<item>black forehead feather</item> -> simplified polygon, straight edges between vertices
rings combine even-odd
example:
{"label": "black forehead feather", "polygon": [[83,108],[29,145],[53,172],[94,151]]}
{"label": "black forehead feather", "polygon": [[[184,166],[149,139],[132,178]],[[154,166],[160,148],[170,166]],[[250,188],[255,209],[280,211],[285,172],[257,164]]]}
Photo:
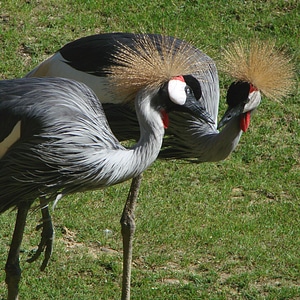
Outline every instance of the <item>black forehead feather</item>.
{"label": "black forehead feather", "polygon": [[202,94],[201,89],[200,83],[199,82],[196,78],[191,75],[185,75],[183,76],[184,78],[186,83],[193,91],[195,97],[198,101],[200,99]]}
{"label": "black forehead feather", "polygon": [[246,103],[249,95],[250,89],[250,85],[248,82],[238,81],[231,84],[227,92],[227,103],[229,107],[234,107],[241,103]]}

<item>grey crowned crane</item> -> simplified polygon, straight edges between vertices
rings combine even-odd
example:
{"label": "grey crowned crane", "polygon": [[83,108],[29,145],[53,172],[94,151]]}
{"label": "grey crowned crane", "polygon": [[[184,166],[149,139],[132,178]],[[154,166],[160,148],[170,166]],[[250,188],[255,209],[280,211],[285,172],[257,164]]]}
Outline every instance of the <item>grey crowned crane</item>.
{"label": "grey crowned crane", "polygon": [[[224,53],[223,70],[233,77],[235,81],[230,86],[227,93],[227,99],[228,109],[218,125],[217,121],[219,105],[219,82],[217,70],[214,62],[211,58],[187,42],[172,37],[155,34],[109,33],[85,37],[66,44],[52,56],[28,73],[26,77],[47,77],[58,76],[76,79],[85,83],[90,86],[102,101],[104,110],[114,134],[121,140],[138,138],[139,130],[136,113],[131,103],[134,95],[129,89],[115,90],[111,82],[111,77],[116,82],[123,82],[125,88],[128,83],[135,86],[136,92],[144,82],[151,85],[156,76],[175,76],[182,75],[194,94],[195,98],[199,100],[212,118],[213,122],[208,122],[180,112],[172,112],[169,116],[171,125],[167,128],[159,158],[185,159],[197,162],[211,162],[223,160],[235,149],[242,135],[248,129],[252,112],[259,106],[262,93],[269,97],[278,99],[286,95],[293,84],[293,71],[288,59],[274,48],[274,44],[254,41],[248,44],[238,43],[231,44]],[[38,254],[43,247],[47,246],[47,242],[42,242],[39,246]],[[217,130],[222,127],[222,131]]]}
{"label": "grey crowned crane", "polygon": [[[168,122],[168,112],[175,110],[184,111],[198,117],[207,119],[206,113],[190,91],[182,76],[178,76],[152,86],[145,86],[136,93],[135,105],[141,132],[139,141],[131,148],[124,148],[112,133],[104,113],[100,102],[92,90],[82,83],[61,78],[28,78],[0,81],[0,122],[1,126],[0,141],[0,213],[15,207],[19,211],[5,269],[9,300],[18,298],[18,286],[21,274],[19,263],[19,254],[27,213],[35,199],[42,198],[45,207],[49,201],[57,201],[66,194],[102,188],[116,184],[140,175],[158,156],[162,143],[164,132]],[[132,239],[125,227],[123,231],[124,243],[124,255],[131,252],[130,245],[126,242]],[[123,213],[123,218],[131,218],[132,209],[129,195]]]}

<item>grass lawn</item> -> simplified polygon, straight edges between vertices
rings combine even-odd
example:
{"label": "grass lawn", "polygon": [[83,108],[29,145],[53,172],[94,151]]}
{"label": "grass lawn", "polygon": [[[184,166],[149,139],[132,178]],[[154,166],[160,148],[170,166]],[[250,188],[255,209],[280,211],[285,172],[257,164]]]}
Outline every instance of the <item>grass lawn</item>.
{"label": "grass lawn", "polygon": [[[137,230],[134,244],[132,286],[132,299],[300,299],[300,231],[299,227],[300,181],[300,120],[299,89],[295,89],[292,95],[280,103],[264,98],[253,119],[249,131],[243,135],[237,150],[225,161],[216,163],[191,164],[181,161],[157,161],[145,172],[136,213]],[[21,77],[66,43],[80,37],[98,33],[121,31],[164,33],[188,40],[218,61],[223,46],[240,38],[276,39],[276,46],[285,48],[294,60],[299,79],[300,5],[298,0],[251,1],[225,0],[212,1],[194,0],[176,1],[154,0],[150,1],[36,0],[10,0],[0,2],[0,79]],[[32,211],[29,216],[21,254],[22,279],[20,286],[20,300],[65,299],[120,299],[122,271],[122,246],[119,221],[130,181],[101,191],[77,194],[64,198],[52,213],[56,231],[55,247],[52,259],[44,272],[39,271],[41,259],[31,264],[25,262],[39,242],[40,234],[35,229],[41,213]],[[0,299],[5,299],[6,291],[4,268],[15,220],[15,212],[6,212],[0,216]],[[221,103],[220,114],[225,111],[225,95],[230,79],[220,74]]]}

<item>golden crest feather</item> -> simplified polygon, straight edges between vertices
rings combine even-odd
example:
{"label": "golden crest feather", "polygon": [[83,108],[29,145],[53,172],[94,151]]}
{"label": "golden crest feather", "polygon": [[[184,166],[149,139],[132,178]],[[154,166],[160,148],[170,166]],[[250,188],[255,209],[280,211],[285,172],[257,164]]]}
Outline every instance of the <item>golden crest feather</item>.
{"label": "golden crest feather", "polygon": [[[197,73],[201,76],[201,72],[209,68],[205,55],[200,52],[189,43],[166,36],[151,36],[150,35],[136,35],[134,42],[134,47],[119,43],[118,49],[113,58],[114,64],[110,66],[107,70],[111,84],[113,84],[117,94],[121,94],[124,99],[132,100],[138,91],[145,88],[149,89],[158,88],[175,76],[193,74]],[[200,58],[203,54],[203,59]]]}
{"label": "golden crest feather", "polygon": [[249,43],[248,41],[240,41],[230,44],[224,52],[222,60],[220,63],[221,70],[229,75],[239,81],[245,81],[251,83],[267,97],[275,100],[279,100],[289,94],[293,88],[295,83],[295,69],[291,61],[287,56],[285,52],[277,50],[275,47],[275,42],[254,40]]}

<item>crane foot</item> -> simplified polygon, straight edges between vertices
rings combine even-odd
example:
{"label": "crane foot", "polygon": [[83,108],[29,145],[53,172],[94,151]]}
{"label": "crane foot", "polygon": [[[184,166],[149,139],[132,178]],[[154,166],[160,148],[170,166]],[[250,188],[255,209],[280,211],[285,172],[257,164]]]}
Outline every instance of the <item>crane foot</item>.
{"label": "crane foot", "polygon": [[31,263],[38,259],[43,251],[45,253],[44,258],[44,259],[40,268],[41,271],[45,270],[46,267],[52,254],[53,249],[54,231],[51,217],[48,206],[46,206],[42,208],[42,214],[43,216],[42,223],[37,226],[35,230],[40,230],[38,229],[42,228],[41,236],[41,240],[38,246],[38,248],[34,254],[31,258],[27,259],[27,262]]}

